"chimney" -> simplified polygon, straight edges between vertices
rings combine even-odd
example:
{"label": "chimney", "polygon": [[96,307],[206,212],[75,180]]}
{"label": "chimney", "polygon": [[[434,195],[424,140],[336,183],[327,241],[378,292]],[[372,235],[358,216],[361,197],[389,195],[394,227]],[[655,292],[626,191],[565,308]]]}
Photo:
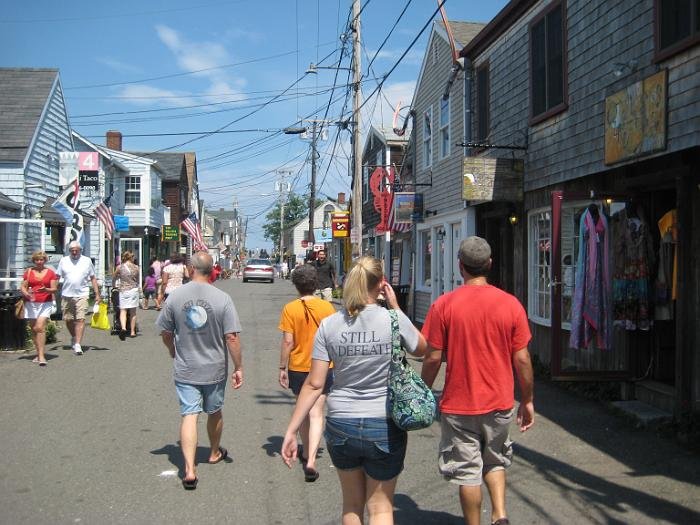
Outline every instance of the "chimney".
{"label": "chimney", "polygon": [[111,130],[106,132],[106,147],[113,150],[122,151],[122,134],[118,131]]}
{"label": "chimney", "polygon": [[337,203],[340,205],[344,205],[345,203],[345,193],[343,192],[339,192],[337,196]]}

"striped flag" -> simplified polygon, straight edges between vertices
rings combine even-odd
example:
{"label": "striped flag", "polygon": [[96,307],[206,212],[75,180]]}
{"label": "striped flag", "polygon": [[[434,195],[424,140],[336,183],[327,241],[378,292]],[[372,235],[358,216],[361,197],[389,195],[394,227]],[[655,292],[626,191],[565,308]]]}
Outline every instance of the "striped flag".
{"label": "striped flag", "polygon": [[195,213],[192,213],[182,221],[181,225],[188,233],[192,240],[192,247],[193,251],[204,250],[208,250],[204,242],[200,225]]}
{"label": "striped flag", "polygon": [[80,191],[78,177],[76,177],[74,181],[70,183],[53,203],[52,207],[56,209],[64,218],[67,225],[64,236],[64,252],[67,252],[67,247],[70,242],[77,241],[84,247],[85,242],[84,231],[84,220],[80,208]]}
{"label": "striped flag", "polygon": [[114,220],[110,205],[112,194],[111,194],[95,207],[94,212],[98,219],[103,225],[105,229],[105,237],[109,240],[111,240],[113,232],[115,228]]}

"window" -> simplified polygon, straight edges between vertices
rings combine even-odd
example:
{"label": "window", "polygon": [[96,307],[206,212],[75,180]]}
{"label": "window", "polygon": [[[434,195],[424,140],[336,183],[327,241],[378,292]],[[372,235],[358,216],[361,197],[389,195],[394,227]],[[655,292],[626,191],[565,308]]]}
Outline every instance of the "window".
{"label": "window", "polygon": [[369,198],[369,179],[371,171],[371,167],[367,165],[363,168],[362,183],[362,191],[363,197],[362,202],[368,202]]}
{"label": "window", "polygon": [[441,99],[440,104],[440,157],[443,158],[447,157],[450,153],[450,98],[445,99]]}
{"label": "window", "polygon": [[332,227],[331,226],[331,217],[334,212],[335,212],[335,208],[334,206],[329,204],[324,207],[324,212],[323,227],[324,229]]}
{"label": "window", "polygon": [[430,167],[432,164],[432,108],[424,112],[423,125],[423,167]]}
{"label": "window", "polygon": [[655,23],[657,52],[658,58],[665,58],[700,41],[700,0],[656,0],[656,18]]}
{"label": "window", "polygon": [[[529,274],[529,291],[528,312],[531,319],[541,324],[549,325],[551,321],[551,291],[550,287],[551,277],[551,213],[549,208],[533,212],[529,216],[529,233],[530,237],[528,275]],[[590,202],[567,203],[562,205],[561,216],[561,250],[562,312],[561,319],[564,330],[570,328],[575,282],[576,264],[578,259],[579,243],[580,219]],[[598,208],[603,210],[602,203],[598,202]]]}
{"label": "window", "polygon": [[141,205],[141,178],[137,176],[127,176],[125,180],[125,204],[130,205]]}
{"label": "window", "polygon": [[533,120],[539,121],[565,109],[566,79],[565,64],[566,56],[564,32],[565,11],[562,3],[554,3],[538,17],[534,19],[530,26],[530,35],[531,115]]}
{"label": "window", "polygon": [[417,275],[418,277],[417,288],[422,289],[430,289],[432,284],[431,273],[432,243],[431,243],[430,230],[427,230],[419,232],[418,245],[418,254],[417,258],[418,264],[418,270]]}
{"label": "window", "polygon": [[476,95],[477,141],[482,142],[487,140],[490,132],[490,113],[489,74],[490,70],[488,62],[477,68],[476,75]]}

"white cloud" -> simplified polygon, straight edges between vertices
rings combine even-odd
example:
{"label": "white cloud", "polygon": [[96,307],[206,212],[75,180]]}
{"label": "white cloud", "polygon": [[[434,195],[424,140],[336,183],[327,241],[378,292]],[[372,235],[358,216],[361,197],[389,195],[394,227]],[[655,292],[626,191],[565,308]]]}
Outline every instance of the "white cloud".
{"label": "white cloud", "polygon": [[118,72],[123,73],[128,73],[139,74],[144,73],[142,69],[133,65],[117,60],[107,57],[97,57],[96,61],[105,65]]}
{"label": "white cloud", "polygon": [[220,102],[222,98],[219,94],[226,94],[225,100],[230,100],[233,94],[238,94],[238,99],[242,100],[246,97],[241,93],[241,89],[245,84],[245,80],[231,74],[230,68],[220,68],[231,63],[232,59],[225,46],[217,42],[204,41],[198,42],[188,40],[175,30],[165,25],[157,25],[155,29],[159,38],[174,55],[180,68],[197,76],[209,80],[209,86],[203,91],[211,95],[206,99],[211,102]]}
{"label": "white cloud", "polygon": [[196,104],[195,100],[190,98],[186,94],[142,84],[136,84],[132,85],[128,85],[120,89],[118,96],[128,98],[127,101],[133,104],[143,106],[149,106],[160,105],[182,107]]}

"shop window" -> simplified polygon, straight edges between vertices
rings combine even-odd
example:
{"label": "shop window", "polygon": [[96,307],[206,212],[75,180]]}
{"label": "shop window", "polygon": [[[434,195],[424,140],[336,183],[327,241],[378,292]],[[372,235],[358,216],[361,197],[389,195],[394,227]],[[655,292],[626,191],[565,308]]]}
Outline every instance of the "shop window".
{"label": "shop window", "polygon": [[450,153],[450,100],[449,97],[446,99],[440,99],[440,158],[446,158]]}
{"label": "shop window", "polygon": [[554,2],[546,10],[533,20],[530,26],[530,82],[531,116],[534,122],[538,122],[555,114],[565,109],[566,79],[565,13],[563,2]]}
{"label": "shop window", "polygon": [[141,177],[137,176],[127,176],[125,180],[125,204],[130,205],[141,205]]}
{"label": "shop window", "polygon": [[423,120],[423,167],[427,168],[432,165],[432,108],[430,108],[424,113]]}
{"label": "shop window", "polygon": [[699,42],[700,38],[700,0],[655,0],[655,23],[657,54],[659,58],[664,58]]}
{"label": "shop window", "polygon": [[[528,273],[530,291],[528,305],[529,316],[533,321],[549,326],[551,322],[551,290],[550,285],[552,277],[551,270],[552,245],[551,232],[551,212],[548,208],[530,213],[528,222],[530,243]],[[562,328],[570,330],[575,282],[576,264],[578,259],[580,220],[590,202],[574,202],[563,204],[561,212],[561,258]],[[597,203],[598,207],[602,210],[602,203]]]}
{"label": "shop window", "polygon": [[489,72],[490,68],[488,62],[479,67],[476,72],[476,81],[477,99],[476,104],[477,130],[477,140],[480,142],[486,141],[489,135],[490,129],[490,115]]}
{"label": "shop window", "polygon": [[46,225],[45,230],[45,251],[47,254],[58,253],[63,254],[63,239],[65,227],[53,225]]}
{"label": "shop window", "polygon": [[420,231],[418,236],[417,267],[417,272],[416,274],[418,278],[417,287],[419,289],[430,289],[432,284],[431,275],[431,266],[432,250],[430,230]]}

